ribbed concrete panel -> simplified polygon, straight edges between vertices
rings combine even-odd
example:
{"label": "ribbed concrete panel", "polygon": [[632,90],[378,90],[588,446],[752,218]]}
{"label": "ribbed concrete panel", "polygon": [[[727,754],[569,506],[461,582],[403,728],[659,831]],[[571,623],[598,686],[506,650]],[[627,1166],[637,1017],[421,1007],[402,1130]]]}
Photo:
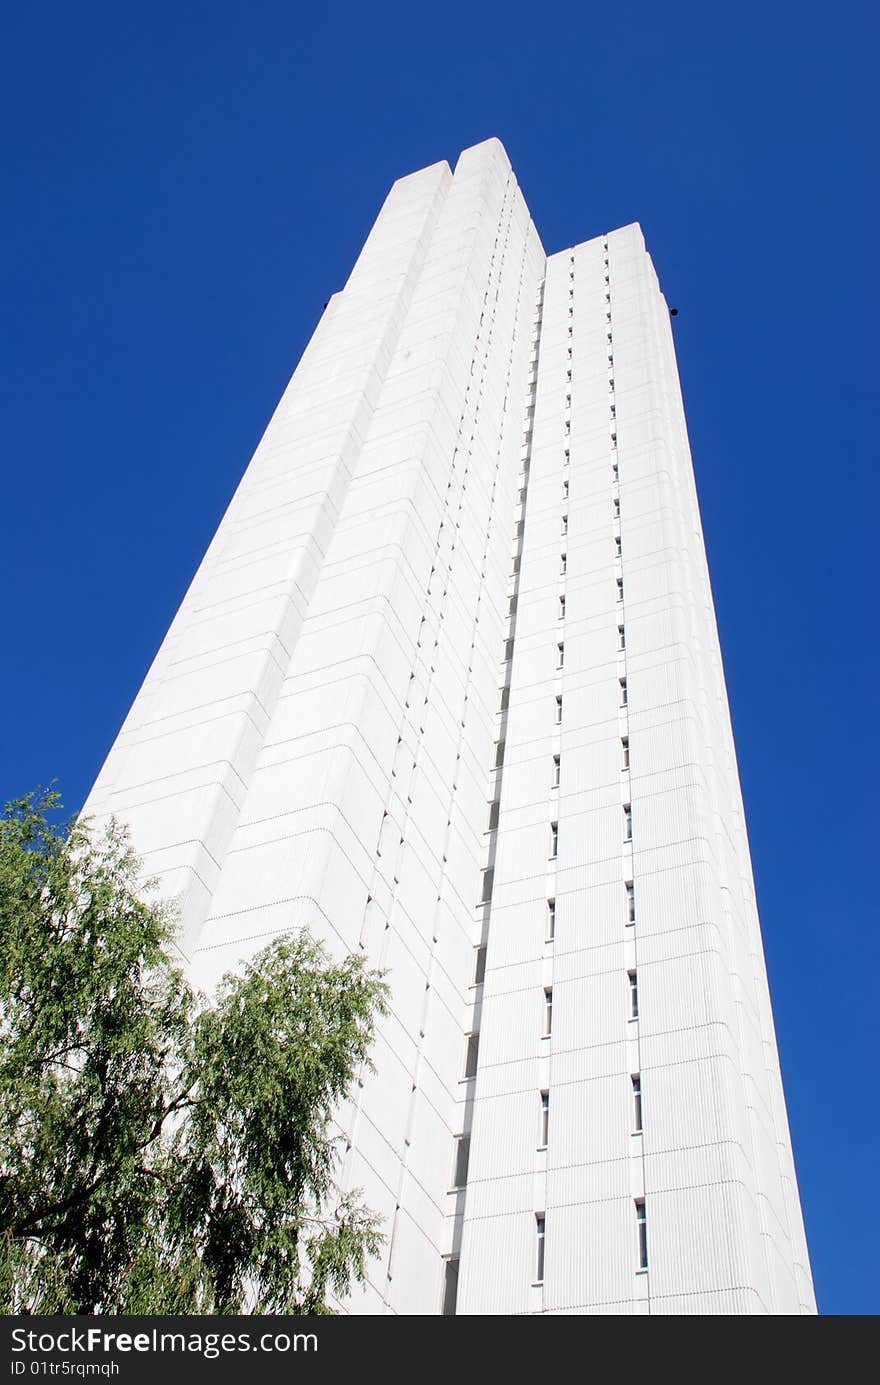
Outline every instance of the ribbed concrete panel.
{"label": "ribbed concrete panel", "polygon": [[[352,275],[350,301],[344,293],[332,300],[225,516],[88,801],[86,811],[100,820],[114,812],[130,823],[135,844],[181,903],[184,952],[195,944],[286,668],[320,569],[322,552],[330,535],[360,438],[371,413],[376,384],[398,333],[402,308],[414,286],[449,175],[438,165],[396,185]],[[301,464],[322,463],[302,489],[264,515],[257,497],[280,449],[295,453],[298,439],[310,440]],[[346,347],[351,333],[362,333],[364,354],[347,375],[328,374],[325,359]],[[140,809],[160,801],[177,805],[163,835],[140,829]],[[194,712],[211,728],[211,741],[194,734],[185,760],[173,721]],[[367,277],[375,289],[367,302],[357,303],[358,284]],[[185,780],[187,759],[199,777],[199,793]]]}
{"label": "ribbed concrete panel", "polygon": [[346,1151],[342,1175],[385,1219],[385,1248],[342,1312],[440,1313],[447,1256],[458,1263],[458,1313],[719,1314],[815,1311],[784,1108],[730,723],[668,314],[637,225],[546,258],[502,146],[494,139],[395,183],[344,290],[333,297],[265,433],[110,754],[85,810],[100,820],[115,811],[182,914],[181,949],[204,986],[284,930],[306,924],[338,955],[357,949],[387,972],[392,994],[373,1058],[336,1118]]}
{"label": "ribbed concrete panel", "polygon": [[[637,226],[548,259],[534,394],[497,832],[491,848],[494,869],[459,1300],[463,1312],[653,1312],[720,1313],[792,1311],[802,1245],[786,1155],[780,1168],[778,1135],[783,1117],[769,1016],[734,756],[696,499],[665,307]],[[531,1208],[517,1208],[524,1238],[544,1216],[544,1287],[510,1285],[509,1298],[478,1284],[469,1261],[483,1265],[490,1205],[495,1216],[512,1171],[536,1168]],[[547,1091],[550,1117],[547,1153],[535,1153],[533,1131],[513,1113],[533,1106]],[[546,994],[552,989],[553,1033],[541,1038]],[[646,1209],[647,1262],[643,1268],[638,1225],[640,1205]],[[548,941],[545,922],[551,898],[555,925]]]}

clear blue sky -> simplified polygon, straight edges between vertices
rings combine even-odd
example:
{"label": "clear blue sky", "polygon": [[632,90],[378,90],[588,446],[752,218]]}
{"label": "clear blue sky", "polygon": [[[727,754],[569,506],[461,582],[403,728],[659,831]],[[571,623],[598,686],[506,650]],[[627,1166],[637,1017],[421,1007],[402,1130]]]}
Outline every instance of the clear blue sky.
{"label": "clear blue sky", "polygon": [[876,883],[868,893],[868,842],[877,840],[876,796],[866,786],[877,752],[876,565],[866,560],[877,527],[876,288],[877,203],[868,190],[869,151],[876,153],[877,6],[867,2],[613,3],[334,3],[64,3],[35,3],[8,10],[2,69],[2,441],[4,458],[0,529],[5,634],[0,692],[0,795],[6,798],[57,775],[70,810],[80,806],[326,298],[342,285],[392,179],[494,134],[504,141],[548,251],[639,219],[676,318],[675,329],[744,789],[786,1088],[819,1303],[824,1313],[877,1313]]}

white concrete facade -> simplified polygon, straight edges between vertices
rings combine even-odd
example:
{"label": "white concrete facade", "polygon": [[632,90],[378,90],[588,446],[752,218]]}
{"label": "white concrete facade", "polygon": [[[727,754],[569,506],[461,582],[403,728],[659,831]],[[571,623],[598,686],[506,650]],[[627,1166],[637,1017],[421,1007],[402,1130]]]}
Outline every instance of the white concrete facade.
{"label": "white concrete facade", "polygon": [[724,680],[667,309],[637,225],[546,258],[502,145],[492,140],[395,183],[344,290],[333,297],[265,433],[83,810],[99,822],[114,814],[130,824],[135,845],[181,910],[181,950],[196,982],[207,987],[278,933],[305,923],[337,953],[358,949],[388,971],[393,1005],[376,1038],[375,1061],[338,1117],[349,1142],[341,1177],[385,1217],[385,1251],[342,1310],[359,1314],[815,1313],[776,1048]]}

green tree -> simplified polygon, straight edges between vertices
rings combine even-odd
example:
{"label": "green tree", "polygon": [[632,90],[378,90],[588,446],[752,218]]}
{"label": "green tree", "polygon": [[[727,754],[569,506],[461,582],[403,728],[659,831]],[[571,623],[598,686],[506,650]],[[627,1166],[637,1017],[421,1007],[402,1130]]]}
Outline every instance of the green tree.
{"label": "green tree", "polygon": [[327,1313],[326,1293],[344,1294],[382,1242],[378,1222],[354,1193],[342,1196],[334,1181],[337,1148],[331,1113],[368,1057],[376,1015],[386,1007],[384,982],[355,956],[334,965],[305,931],[274,940],[237,976],[225,976],[212,1003],[195,994],[173,961],[173,916],[141,884],[141,866],[118,824],[98,836],[81,823],[59,830],[47,820],[59,796],[51,790],[9,803],[0,821],[0,1307],[3,1311],[147,1313]]}

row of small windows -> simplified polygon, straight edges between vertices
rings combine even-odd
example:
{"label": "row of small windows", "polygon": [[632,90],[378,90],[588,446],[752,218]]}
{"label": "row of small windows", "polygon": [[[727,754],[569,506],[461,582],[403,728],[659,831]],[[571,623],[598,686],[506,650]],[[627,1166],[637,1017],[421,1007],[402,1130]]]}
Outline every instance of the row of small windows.
{"label": "row of small windows", "polygon": [[[475,950],[475,959],[473,985],[480,985],[484,982],[486,969],[487,946],[481,943]],[[556,897],[549,897],[546,902],[545,942],[551,942],[555,939],[556,925]],[[624,885],[627,924],[633,923],[635,919],[635,904],[634,885],[632,881],[626,881]],[[488,885],[484,887],[484,899],[491,893],[492,871],[483,873],[489,877]],[[558,848],[558,825],[552,824],[557,830],[555,841]]]}
{"label": "row of small windows", "polygon": [[[462,1136],[457,1144],[454,1177],[455,1187],[462,1187],[466,1183],[470,1138]],[[537,1240],[536,1261],[536,1281],[542,1284],[544,1277],[545,1217],[536,1213]],[[647,1264],[647,1247],[644,1203],[636,1201],[637,1223],[639,1230],[639,1266],[644,1269]],[[549,1091],[541,1092],[539,1148],[546,1149],[549,1135]],[[476,1072],[479,1036],[475,1034],[468,1036],[464,1076],[471,1078]],[[634,1105],[634,1134],[641,1131],[641,1078],[635,1074],[631,1079]],[[447,1262],[447,1300],[451,1286],[452,1308],[444,1302],[444,1312],[454,1312],[458,1267],[456,1259]],[[551,1036],[553,1021],[553,990],[548,986],[544,991],[544,1036]],[[631,1019],[638,1018],[638,991],[635,971],[628,974]],[[556,899],[548,899],[547,904],[546,939],[551,942],[555,935]],[[477,951],[474,976],[475,984],[481,984],[485,978],[486,948],[482,945]],[[627,922],[631,923],[636,919],[633,882],[625,882]],[[625,842],[632,840],[631,804],[623,804]],[[560,787],[561,755],[552,757],[552,788]],[[621,737],[621,769],[629,770],[629,739]],[[558,855],[558,821],[551,824],[551,857]],[[555,719],[557,726],[562,723],[563,699],[558,694],[555,699]],[[566,597],[561,593],[558,598],[558,618],[564,620],[566,613]],[[626,649],[625,627],[618,624],[618,650]],[[557,643],[557,669],[564,667],[564,642]],[[498,804],[494,803],[490,811],[490,827],[498,827]],[[621,706],[627,706],[626,677],[620,679]],[[560,576],[567,573],[567,551],[560,553]],[[561,515],[561,533],[568,534],[568,513]],[[613,497],[614,519],[620,519],[620,500]],[[622,555],[621,537],[615,534],[615,547],[618,558]],[[563,499],[569,499],[569,480],[563,479]],[[623,581],[618,579],[618,600],[623,602]],[[497,749],[496,765],[503,758],[503,741]],[[571,366],[566,368],[566,384],[570,386],[572,375]],[[506,649],[508,660],[512,655],[513,643],[510,639]],[[618,482],[618,464],[613,464],[613,480]],[[571,462],[567,446],[564,451],[566,466]],[[491,870],[485,877],[491,894]],[[570,408],[571,392],[566,390],[566,405]],[[570,422],[567,418],[564,432],[570,436]],[[568,361],[573,357],[570,344],[567,349]],[[510,615],[514,615],[515,601],[511,601]],[[616,446],[616,435],[612,432],[612,444]],[[524,487],[519,500],[526,499]],[[522,534],[524,525],[520,522],[518,532]],[[613,356],[609,355],[609,365],[613,367]],[[612,404],[612,418],[616,411]]]}
{"label": "row of small windows", "polygon": [[[466,1186],[470,1143],[469,1137],[461,1134],[456,1140],[452,1188],[460,1188]],[[631,1075],[633,1126],[632,1134],[643,1134],[643,1113],[641,1079],[639,1072]],[[549,1089],[539,1092],[540,1105],[538,1150],[548,1148],[550,1099]],[[629,1021],[637,1020],[639,1016],[638,980],[636,970],[632,970],[627,973],[629,992]],[[476,1075],[476,1063],[478,1052],[478,1034],[468,1035],[465,1080]],[[553,988],[544,988],[544,1038],[552,1034],[553,1012]]]}
{"label": "row of small windows", "polygon": [[[637,1267],[640,1272],[648,1269],[647,1223],[644,1199],[634,1199],[637,1241]],[[546,1232],[546,1219],[544,1214],[535,1214],[536,1226],[535,1285],[544,1285]]]}
{"label": "row of small windows", "polygon": [[[479,1031],[467,1035],[463,1080],[470,1080],[476,1077],[479,1051]],[[553,1021],[553,987],[544,987],[543,1025],[542,1038],[552,1037]],[[627,972],[629,992],[629,1019],[633,1021],[639,1018],[638,982],[636,970]],[[555,901],[548,901],[552,906],[552,911],[548,911],[548,936],[552,938],[555,928]],[[482,963],[481,982],[485,976],[485,959]]]}
{"label": "row of small windows", "polygon": [[[625,628],[622,624],[617,626],[617,647],[619,652],[624,652],[626,648],[626,639]],[[561,670],[564,666],[564,642],[557,642],[557,653],[556,668]],[[564,620],[566,613],[566,597],[563,593],[558,598],[558,620]],[[616,581],[618,604],[623,602],[623,579],[619,577]],[[626,678],[620,678],[621,692],[621,705],[627,705],[626,688]],[[560,556],[560,575],[565,574],[567,569],[567,553],[563,552]],[[508,662],[512,655],[512,641],[508,641],[505,657]]]}
{"label": "row of small windows", "polygon": [[[635,900],[634,885],[632,881],[624,881],[627,927],[635,923]],[[638,993],[636,972],[628,972],[630,987],[630,1019],[638,1018]],[[641,1095],[640,1080],[636,1075],[633,1079],[633,1097],[635,1105],[635,1130],[641,1132]],[[633,836],[631,803],[624,801],[623,808],[624,843],[632,843]],[[621,737],[621,770],[628,773],[630,769],[630,750],[628,734]],[[647,1262],[646,1234],[640,1221],[639,1243],[640,1251],[640,1267],[645,1269]],[[620,700],[621,710],[628,707],[628,678],[624,675],[619,678]],[[619,652],[624,653],[626,649],[626,634],[625,627],[622,623],[617,626]],[[624,600],[623,576],[616,578],[617,601],[622,605]],[[613,498],[613,515],[616,522],[620,521],[620,499],[616,494]],[[616,487],[619,483],[619,466],[617,462],[612,462],[612,477]],[[622,545],[620,535],[615,535],[616,556],[622,558]],[[613,368],[613,356],[609,351],[609,368]],[[612,432],[612,445],[616,447],[616,434]],[[606,257],[606,284],[608,269],[608,262]],[[612,417],[616,414],[612,404]],[[644,1204],[636,1204],[641,1207],[643,1214]],[[612,340],[609,334],[609,347]]]}
{"label": "row of small windows", "polygon": [[[640,1073],[634,1073],[630,1078],[632,1097],[632,1135],[639,1135],[643,1133],[643,1111]],[[547,1089],[539,1093],[540,1104],[539,1112],[538,1153],[547,1150],[549,1146],[550,1093]],[[467,1161],[469,1150],[469,1138],[462,1136],[457,1139],[454,1187],[462,1187],[466,1181]],[[462,1155],[461,1146],[464,1142],[466,1146]]]}
{"label": "row of small windows", "polygon": [[[633,1021],[639,1018],[638,980],[636,970],[629,970],[627,974],[629,993],[629,1020]],[[544,1025],[542,1037],[548,1038],[552,1035],[553,1012],[553,987],[544,987]],[[555,930],[555,916],[552,924]]]}
{"label": "row of small windows", "polygon": [[[547,900],[545,939],[548,943],[555,939],[556,919],[556,899],[552,897]],[[635,903],[634,882],[625,880],[624,885],[627,924],[635,923]],[[558,849],[558,824],[553,823],[551,827],[551,846],[556,845]],[[483,979],[485,967],[485,949],[483,949],[483,972],[476,977],[477,983]],[[555,827],[556,831],[555,837],[552,831]]]}
{"label": "row of small windows", "polygon": [[[457,1299],[459,1264],[459,1256],[450,1256],[444,1262],[443,1302],[442,1315],[455,1315]],[[634,1199],[636,1235],[636,1264],[639,1272],[647,1271],[648,1265],[647,1225],[645,1199]],[[535,1213],[535,1286],[542,1286],[545,1280],[546,1217],[544,1213]]]}
{"label": "row of small windows", "polygon": [[[565,575],[567,568],[567,552],[563,550],[560,554],[560,575]],[[623,577],[616,579],[617,601],[623,603]],[[563,536],[568,534],[568,515],[564,514],[561,519],[561,532]],[[622,651],[625,647],[623,627],[618,625],[619,647]],[[616,557],[622,557],[620,536],[615,536]],[[564,596],[560,596],[560,617],[564,616],[564,610],[565,600]],[[614,502],[618,507],[616,514],[619,518],[619,502]],[[567,482],[565,493],[567,499]]]}
{"label": "row of small windows", "polygon": [[[625,843],[631,843],[633,839],[632,830],[632,811],[630,803],[625,803],[623,807],[623,839]],[[550,825],[550,838],[549,859],[557,859],[559,838],[558,821],[553,821]],[[552,788],[560,788],[561,764],[561,756],[553,756],[553,777],[551,783]],[[492,874],[487,870],[484,874],[484,879]]]}
{"label": "row of small windows", "polygon": [[[565,401],[564,434],[567,440],[571,434],[571,425],[570,416],[572,397],[572,340],[574,256],[570,261],[568,296],[569,300],[568,313],[569,317],[565,389]],[[565,444],[563,460],[566,473],[563,477],[562,490],[563,500],[567,502],[569,498],[569,478],[567,472],[570,462],[570,447]],[[557,754],[553,759],[552,787],[558,787],[560,780],[560,758]],[[564,620],[566,613],[566,597],[560,593],[558,600],[558,619]],[[560,642],[557,646],[557,669],[562,669],[564,665],[564,645]],[[564,538],[568,532],[568,513],[566,509],[561,516],[561,534]],[[567,554],[564,550],[560,555],[560,577],[567,574]],[[561,697],[556,698],[556,725],[561,723],[562,704]]]}
{"label": "row of small windows", "polygon": [[[632,805],[626,802],[623,806],[623,838],[625,842],[632,842]],[[634,886],[632,882],[625,882],[627,923],[635,922]],[[555,932],[555,900],[548,900],[547,929],[547,941],[553,940]],[[627,772],[630,768],[629,737],[624,735],[621,739],[621,769]],[[558,858],[558,821],[550,824],[550,859]],[[551,784],[554,789],[560,787],[561,757],[554,754]],[[626,675],[619,679],[621,709],[628,706],[628,688]],[[622,654],[626,649],[626,632],[623,623],[617,626],[617,648]],[[564,668],[564,642],[557,642],[557,670]],[[620,497],[614,496],[612,502],[614,520],[620,522]],[[624,599],[623,578],[618,576],[616,583],[618,603],[622,604]],[[556,695],[556,723],[560,725],[562,718],[562,696]],[[558,618],[563,619],[566,612],[565,595],[558,597]],[[616,558],[622,558],[622,540],[620,534],[614,534]],[[560,575],[565,575],[567,568],[567,551],[560,553]],[[610,302],[608,263],[606,254],[605,266],[606,301]],[[619,467],[616,461],[612,463],[612,477],[615,485],[619,484]],[[568,533],[568,513],[561,518],[562,535]],[[613,370],[613,352],[609,350],[608,360],[609,368]],[[612,432],[612,446],[617,446],[616,433]],[[617,414],[613,401],[611,407],[612,419]],[[569,462],[569,451],[565,448],[565,461]],[[609,331],[607,339],[611,348],[612,337]],[[571,379],[571,371],[567,370],[567,380]],[[609,385],[613,390],[613,376]],[[637,1007],[637,993],[633,1004]],[[571,346],[567,352],[571,358]],[[564,493],[568,494],[567,483]],[[610,324],[610,311],[607,316]]]}
{"label": "row of small windows", "polygon": [[[547,903],[545,934],[545,940],[550,943],[555,939],[556,925],[556,898],[548,898]],[[628,881],[624,883],[626,914],[627,925],[635,922],[635,898],[633,882]],[[485,961],[482,965],[485,969]],[[482,980],[482,976],[478,979]]]}
{"label": "row of small windows", "polygon": [[[614,364],[612,332],[607,332],[610,401],[611,435],[612,448],[617,449],[617,435],[615,430],[616,406],[613,398],[614,384]],[[647,1241],[644,1202],[636,1200],[640,1270],[647,1268]],[[634,1132],[640,1134],[642,1127],[641,1087],[639,1074],[632,1077],[634,1111]],[[629,971],[628,976],[630,988],[630,1020],[638,1019],[638,991],[636,971]],[[635,898],[633,881],[625,881],[625,890],[627,925],[635,923]],[[623,807],[623,841],[630,844],[633,838],[631,802],[624,802]],[[630,769],[629,736],[621,736],[621,769],[627,773]],[[605,299],[607,304],[611,302],[608,245],[606,240],[604,264]],[[628,706],[628,681],[624,674],[619,680],[621,710]],[[626,628],[622,623],[617,626],[617,646],[619,654],[626,651]],[[621,503],[618,493],[612,497],[613,520],[619,525],[621,517]],[[616,578],[617,600],[622,607],[624,600],[624,584],[621,576]],[[616,559],[622,559],[622,537],[617,532],[614,536]],[[612,479],[615,487],[619,487],[619,465],[615,460],[612,464]],[[611,323],[610,305],[606,315],[607,323]]]}
{"label": "row of small windows", "polygon": [[[557,753],[552,756],[551,788],[560,788],[561,768],[561,754]],[[630,770],[629,737],[625,736],[620,738],[621,752],[621,770]],[[625,840],[631,840],[632,818],[631,805],[627,803],[624,807],[625,829]],[[498,817],[497,810],[499,806],[497,801],[490,806],[489,831],[497,827]],[[561,698],[557,698],[557,725],[561,719]],[[504,742],[497,742],[500,749],[499,763],[503,753]]]}
{"label": "row of small windows", "polygon": [[[458,1257],[450,1257],[445,1264],[442,1311],[444,1315],[455,1315],[458,1280]],[[455,1188],[465,1187],[467,1180],[470,1145],[470,1136],[460,1136],[456,1142],[453,1182]],[[479,1032],[467,1034],[463,1076],[466,1081],[476,1078],[479,1052]],[[473,985],[484,984],[486,970],[487,948],[484,943],[475,949]],[[534,409],[533,397],[525,412],[523,443],[529,445]],[[484,904],[490,900],[494,873],[491,869],[484,871],[482,900]],[[532,366],[536,366],[538,354],[538,329],[540,321],[540,305],[543,287],[538,296],[539,315],[536,319],[536,330],[532,350]],[[500,805],[497,800],[490,805],[489,830],[497,829]],[[504,741],[500,740],[496,746],[495,768],[503,766]],[[507,639],[505,646],[505,660],[512,660],[514,641],[512,637]],[[509,690],[506,685],[502,693],[502,712],[506,706],[509,698]],[[516,612],[516,596],[509,603],[509,615],[512,620]],[[520,488],[519,503],[524,506],[527,492],[525,485]],[[517,524],[517,535],[521,537],[524,531],[524,522],[521,518]],[[518,572],[520,564],[518,556],[514,561],[514,573]],[[528,475],[528,461],[523,468]]]}

